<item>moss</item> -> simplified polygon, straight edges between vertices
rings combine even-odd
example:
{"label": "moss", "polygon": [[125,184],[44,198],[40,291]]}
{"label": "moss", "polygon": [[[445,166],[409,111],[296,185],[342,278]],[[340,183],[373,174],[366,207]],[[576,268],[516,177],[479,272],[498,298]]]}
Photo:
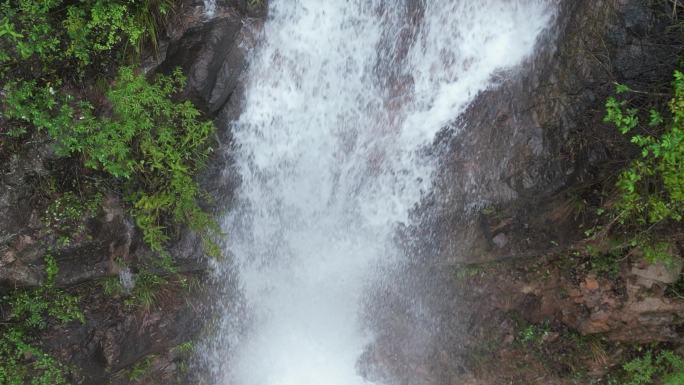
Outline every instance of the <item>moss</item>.
{"label": "moss", "polygon": [[128,379],[131,381],[136,381],[141,379],[147,376],[151,367],[157,355],[151,354],[146,356],[140,360],[129,370],[128,375]]}

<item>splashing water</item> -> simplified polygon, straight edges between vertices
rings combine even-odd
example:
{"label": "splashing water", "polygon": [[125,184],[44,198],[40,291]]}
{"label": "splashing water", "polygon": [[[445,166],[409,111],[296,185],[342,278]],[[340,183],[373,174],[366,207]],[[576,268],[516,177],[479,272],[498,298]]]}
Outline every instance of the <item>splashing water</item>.
{"label": "splashing water", "polygon": [[214,17],[216,10],[216,0],[203,0],[204,9],[204,13],[206,17],[210,19]]}
{"label": "splashing water", "polygon": [[378,265],[392,264],[402,252],[391,240],[397,225],[408,222],[410,211],[430,189],[435,161],[425,154],[436,133],[458,117],[478,94],[493,85],[492,74],[517,65],[532,52],[538,36],[551,20],[552,6],[542,0],[450,0],[426,1],[422,6],[411,0],[272,0],[259,47],[253,52],[242,116],[232,126],[236,147],[236,166],[242,178],[237,207],[226,217],[225,226],[236,265],[223,265],[224,272],[237,268],[246,312],[227,311],[224,318],[248,320],[249,327],[214,356],[221,385],[351,385],[367,383],[357,372],[356,363],[369,340],[360,327],[360,306]]}
{"label": "splashing water", "polygon": [[129,267],[125,267],[120,270],[118,275],[120,284],[126,293],[130,293],[135,286],[135,279]]}

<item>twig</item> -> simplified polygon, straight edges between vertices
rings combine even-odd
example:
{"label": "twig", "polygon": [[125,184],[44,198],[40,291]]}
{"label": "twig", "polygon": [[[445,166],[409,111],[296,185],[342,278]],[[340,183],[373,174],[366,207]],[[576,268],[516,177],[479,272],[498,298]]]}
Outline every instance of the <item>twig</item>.
{"label": "twig", "polygon": [[678,4],[678,0],[674,0],[673,7],[673,11],[672,18],[676,20],[677,16],[677,12],[676,12]]}
{"label": "twig", "polygon": [[0,237],[0,243],[4,243],[10,240],[19,234],[20,233],[15,233],[13,234],[9,234],[3,237]]}
{"label": "twig", "polygon": [[[628,92],[642,94],[650,95],[663,96],[671,96],[671,94],[666,93],[652,92],[636,90],[630,88],[626,91]],[[619,85],[619,83],[615,82],[614,83],[615,85]]]}
{"label": "twig", "polygon": [[684,299],[684,296],[683,296],[672,287],[669,287],[670,290],[678,297],[682,299]]}

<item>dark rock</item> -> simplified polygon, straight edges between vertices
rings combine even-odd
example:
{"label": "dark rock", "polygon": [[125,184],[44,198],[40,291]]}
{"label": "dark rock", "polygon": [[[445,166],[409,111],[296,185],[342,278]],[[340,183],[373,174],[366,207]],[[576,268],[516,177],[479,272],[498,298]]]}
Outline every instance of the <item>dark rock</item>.
{"label": "dark rock", "polygon": [[[424,229],[440,228],[419,245],[420,250],[437,250],[438,263],[478,262],[509,257],[538,255],[568,244],[582,236],[575,221],[568,192],[599,180],[606,160],[625,149],[611,149],[609,143],[624,143],[614,129],[602,123],[603,100],[612,92],[614,82],[626,83],[641,88],[668,83],[676,64],[676,55],[663,32],[669,20],[662,12],[640,1],[603,1],[576,1],[563,3],[555,27],[541,39],[539,52],[519,68],[520,74],[506,77],[499,87],[481,94],[460,120],[448,129],[456,135],[444,135],[439,143],[444,149],[433,198],[421,208]],[[501,229],[511,241],[503,248],[493,242],[489,221],[482,222],[480,208],[498,207],[500,216],[511,218],[508,225]]]}
{"label": "dark rock", "polygon": [[178,41],[172,41],[167,50],[166,59],[158,69],[163,72],[169,72],[178,67],[182,68],[184,73],[188,73],[188,80],[186,88],[186,95],[197,105],[203,108],[205,112],[212,115],[217,113],[226,102],[236,85],[236,81],[242,69],[243,55],[236,38],[242,27],[241,19],[236,15],[223,18],[216,18],[211,21],[186,31]]}
{"label": "dark rock", "polygon": [[44,162],[54,157],[51,149],[51,145],[44,137],[37,136],[26,142],[12,155],[0,174],[0,250],[19,235],[34,224],[35,218],[33,203],[33,181],[47,174]]}
{"label": "dark rock", "polygon": [[245,55],[250,44],[246,44],[254,30],[255,23],[246,21],[236,8],[223,2],[219,2],[214,17],[209,20],[202,16],[203,7],[199,6],[189,7],[180,18],[177,25],[171,27],[168,40],[164,42],[164,49],[162,57],[152,68],[163,73],[170,73],[176,68],[181,68],[187,76],[187,84],[183,97],[190,99],[209,116],[215,117],[231,97],[245,68]]}
{"label": "dark rock", "polygon": [[201,330],[203,323],[199,302],[194,304],[187,299],[202,296],[197,292],[184,292],[170,285],[155,292],[156,300],[154,306],[149,309],[138,307],[128,307],[116,298],[106,297],[92,283],[76,290],[83,300],[86,323],[73,322],[45,332],[50,337],[42,338],[46,348],[65,361],[77,367],[75,383],[87,385],[97,385],[106,383],[123,385],[133,383],[130,377],[131,369],[149,359],[151,365],[143,372],[145,384],[162,384],[175,383],[178,373],[170,367],[179,360],[178,351],[173,348],[182,343],[191,341]]}

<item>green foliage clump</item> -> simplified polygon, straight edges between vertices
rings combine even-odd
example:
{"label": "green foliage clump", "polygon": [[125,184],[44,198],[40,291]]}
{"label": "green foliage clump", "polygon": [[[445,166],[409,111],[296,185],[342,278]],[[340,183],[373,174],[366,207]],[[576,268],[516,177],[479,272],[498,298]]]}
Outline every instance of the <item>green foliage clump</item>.
{"label": "green foliage clump", "polygon": [[37,385],[64,385],[68,384],[64,374],[67,368],[51,356],[27,342],[30,337],[21,328],[11,328],[3,333],[0,337],[0,358],[2,358],[2,362],[0,362],[0,384],[5,385],[22,385],[26,384]]}
{"label": "green foliage clump", "polygon": [[102,290],[105,295],[112,296],[118,296],[124,293],[124,289],[118,277],[106,277],[99,282],[101,286]]}
{"label": "green foliage clump", "polygon": [[[189,102],[174,102],[172,96],[183,87],[185,80],[179,70],[150,82],[131,67],[122,67],[106,93],[106,100],[96,104],[65,90],[72,71],[79,73],[86,67],[98,70],[118,64],[122,59],[109,60],[125,45],[139,47],[143,40],[156,41],[156,31],[173,4],[173,0],[83,0],[75,2],[63,0],[0,0],[0,83],[3,87],[2,114],[10,123],[5,134],[12,137],[21,137],[34,128],[46,133],[57,142],[56,153],[62,156],[80,156],[85,167],[99,171],[115,180],[131,207],[131,213],[151,249],[162,257],[163,267],[171,266],[165,251],[166,243],[180,227],[187,226],[202,233],[207,253],[218,256],[220,252],[211,235],[219,231],[211,217],[197,205],[202,191],[192,178],[202,166],[210,150],[207,144],[214,130],[211,122],[201,119],[200,112]],[[62,243],[68,244],[69,238],[61,234]]]}
{"label": "green foliage clump", "polygon": [[[611,97],[607,100],[605,122],[613,124],[625,135],[630,135],[630,140],[639,150],[640,154],[619,176],[616,184],[619,195],[612,212],[616,221],[634,234],[634,239],[627,242],[630,246],[640,248],[647,261],[652,263],[661,261],[668,262],[673,259],[667,243],[658,242],[652,231],[656,225],[681,222],[684,217],[684,74],[677,70],[674,75],[673,88],[673,97],[668,101],[666,114],[652,108],[645,119],[640,119],[640,110],[636,108],[628,108],[628,100],[620,100],[616,97]],[[621,95],[632,91],[624,85],[618,85],[616,92]]]}
{"label": "green foliage clump", "polygon": [[186,341],[182,343],[173,348],[179,354],[188,354],[192,352],[195,348],[194,343],[191,341]]}
{"label": "green foliage clump", "polygon": [[125,288],[118,277],[108,277],[103,279],[100,284],[105,295],[123,297],[123,302],[126,307],[131,308],[139,308],[148,311],[158,302],[165,287],[182,287],[186,285],[186,279],[180,275],[176,274],[169,276],[165,276],[143,269],[135,274],[134,284],[132,288]]}
{"label": "green foliage clump", "polygon": [[520,330],[517,337],[517,341],[523,344],[528,345],[526,344],[538,345],[542,344],[546,336],[548,336],[550,332],[550,325],[546,322],[538,325],[534,324],[529,324]]}
{"label": "green foliage clump", "polygon": [[641,357],[637,357],[623,365],[625,376],[624,385],[648,385],[653,384],[655,379],[658,377],[663,385],[684,385],[684,361],[682,358],[670,351],[661,351],[658,355],[654,356],[652,352],[648,351]]}
{"label": "green foliage clump", "polygon": [[83,119],[82,124],[66,126],[59,140],[69,151],[83,153],[87,167],[103,170],[115,177],[129,180],[130,198],[133,204],[133,214],[146,242],[156,251],[161,253],[168,238],[163,223],[169,221],[174,224],[187,224],[195,230],[205,229],[211,222],[209,216],[196,204],[201,191],[192,177],[203,164],[209,150],[206,144],[214,129],[211,122],[199,120],[200,113],[189,101],[178,103],[171,101],[171,95],[182,87],[184,80],[179,70],[170,77],[160,76],[152,85],[141,75],[135,74],[132,68],[124,67],[120,71],[114,86],[107,95],[113,110],[112,116],[95,119],[90,116]]}
{"label": "green foliage clump", "polygon": [[624,259],[625,250],[623,247],[617,246],[612,246],[608,251],[602,252],[589,245],[586,251],[591,256],[590,263],[590,267],[592,271],[613,280],[618,279],[620,272],[620,260]]}
{"label": "green foliage clump", "polygon": [[58,246],[68,246],[73,238],[82,235],[85,231],[84,219],[95,216],[100,206],[102,199],[102,194],[96,193],[85,200],[71,192],[67,192],[50,203],[43,215],[42,221],[49,231],[58,236]]}
{"label": "green foliage clump", "polygon": [[5,85],[4,109],[3,114],[6,118],[16,120],[20,124],[6,134],[12,137],[20,137],[27,132],[26,124],[32,125],[40,130],[44,130],[52,135],[56,135],[60,127],[70,124],[74,116],[74,110],[69,103],[71,96],[56,95],[54,88],[50,85],[39,86],[35,80],[22,81],[11,81]]}
{"label": "green foliage clump", "polygon": [[641,225],[651,225],[668,220],[681,221],[684,214],[684,73],[676,71],[674,77],[674,95],[668,104],[670,117],[666,120],[660,112],[649,110],[648,130],[636,135],[632,131],[640,125],[637,108],[626,108],[627,101],[619,101],[614,97],[609,98],[606,104],[607,114],[604,121],[614,124],[622,133],[631,135],[631,142],[640,148],[642,154],[619,177],[617,184],[621,195],[617,205],[622,221],[634,221]]}
{"label": "green foliage clump", "polygon": [[46,268],[46,279],[42,286],[34,289],[20,290],[9,296],[2,297],[4,302],[9,305],[11,311],[7,322],[0,326],[0,385],[19,385],[23,384],[40,385],[64,385],[68,383],[66,377],[67,367],[45,352],[33,345],[32,340],[37,332],[45,329],[52,320],[61,323],[77,320],[85,323],[85,318],[78,306],[79,299],[54,287],[54,281],[58,271],[58,267],[54,257],[48,254],[44,257]]}
{"label": "green foliage clump", "polygon": [[[193,178],[211,152],[208,144],[214,128],[190,102],[176,102],[173,97],[184,85],[185,80],[179,71],[149,81],[132,66],[122,66],[140,52],[143,45],[155,47],[157,32],[176,0],[0,0],[0,114],[4,124],[0,133],[15,142],[35,133],[44,134],[54,140],[56,153],[86,172],[97,188],[104,185],[122,195],[147,244],[158,255],[162,266],[172,271],[166,247],[168,242],[182,226],[201,232],[208,254],[219,255],[218,247],[210,239],[218,230],[214,220],[197,204],[203,193]],[[54,287],[58,267],[53,257],[45,255],[46,280],[39,288],[18,290],[4,297],[0,305],[5,316],[0,325],[0,385],[31,384],[65,384],[67,367],[34,346],[36,334],[54,323],[85,320],[78,308],[78,298]],[[49,235],[57,236],[59,246],[67,246],[75,237],[86,236],[83,219],[94,215],[100,204],[101,194],[95,193],[93,198],[84,198],[80,192],[52,191],[51,201],[41,219]],[[136,286],[127,294],[126,305],[150,308],[159,296],[158,292],[167,279],[155,274],[141,272],[136,275]],[[109,280],[103,285],[112,293],[123,290],[118,281]],[[94,73],[97,77],[98,88],[89,79]]]}
{"label": "green foliage clump", "polygon": [[211,217],[197,204],[201,191],[193,177],[203,165],[210,151],[207,143],[214,130],[213,123],[200,119],[200,112],[188,101],[175,103],[171,96],[184,85],[185,80],[179,70],[168,76],[159,76],[152,84],[130,67],[123,67],[107,96],[112,111],[110,116],[96,116],[91,105],[86,102],[73,103],[68,95],[58,100],[49,89],[37,87],[35,82],[25,82],[7,92],[5,111],[6,117],[25,121],[39,129],[43,129],[57,141],[59,154],[66,156],[81,155],[86,167],[104,172],[124,183],[136,223],[142,231],[145,242],[156,252],[163,255],[171,231],[183,225],[202,232],[208,252],[219,253],[210,238],[211,231],[219,231]]}
{"label": "green foliage clump", "polygon": [[90,64],[91,56],[112,50],[117,45],[123,42],[136,46],[144,32],[143,26],[139,25],[129,12],[126,4],[109,1],[94,1],[90,7],[71,6],[67,8],[67,15],[64,23],[69,41],[66,54],[75,58],[84,64]]}
{"label": "green foliage clump", "polygon": [[130,370],[128,374],[129,381],[136,381],[141,379],[145,377],[152,366],[153,362],[157,355],[152,354],[146,356],[134,365]]}
{"label": "green foliage clump", "polygon": [[55,279],[58,272],[58,267],[56,261],[52,255],[46,254],[44,257],[46,278],[43,284],[38,288],[19,291],[13,295],[9,302],[12,309],[12,314],[11,319],[31,328],[36,328],[43,329],[47,326],[49,318],[55,319],[61,322],[68,322],[74,320],[85,321],[84,316],[78,307],[78,297],[72,296],[55,287]]}
{"label": "green foliage clump", "polygon": [[4,49],[0,50],[0,63],[3,67],[15,64],[19,61],[28,59],[35,56],[42,61],[53,61],[59,50],[60,41],[50,19],[50,14],[63,2],[59,0],[46,0],[42,1],[32,0],[25,0],[13,1],[5,0],[0,5],[0,46]]}
{"label": "green foliage clump", "polygon": [[0,3],[0,64],[0,75],[19,70],[22,65],[28,65],[36,78],[44,79],[53,78],[56,72],[62,70],[67,71],[76,69],[79,74],[86,66],[113,63],[121,59],[126,47],[131,47],[138,52],[144,41],[156,42],[156,36],[164,18],[170,12],[173,1],[169,0],[83,0],[79,1],[53,0],[5,0]]}
{"label": "green foliage clump", "polygon": [[160,288],[164,285],[168,283],[167,279],[160,275],[147,272],[142,272],[136,275],[135,285],[124,302],[125,305],[131,307],[140,307],[146,310],[151,309],[156,303]]}
{"label": "green foliage clump", "polygon": [[643,253],[644,259],[649,263],[653,264],[658,262],[662,262],[666,265],[671,265],[673,261],[673,254],[671,250],[671,244],[667,242],[660,242],[653,241],[649,242],[645,242],[641,245],[641,249]]}

